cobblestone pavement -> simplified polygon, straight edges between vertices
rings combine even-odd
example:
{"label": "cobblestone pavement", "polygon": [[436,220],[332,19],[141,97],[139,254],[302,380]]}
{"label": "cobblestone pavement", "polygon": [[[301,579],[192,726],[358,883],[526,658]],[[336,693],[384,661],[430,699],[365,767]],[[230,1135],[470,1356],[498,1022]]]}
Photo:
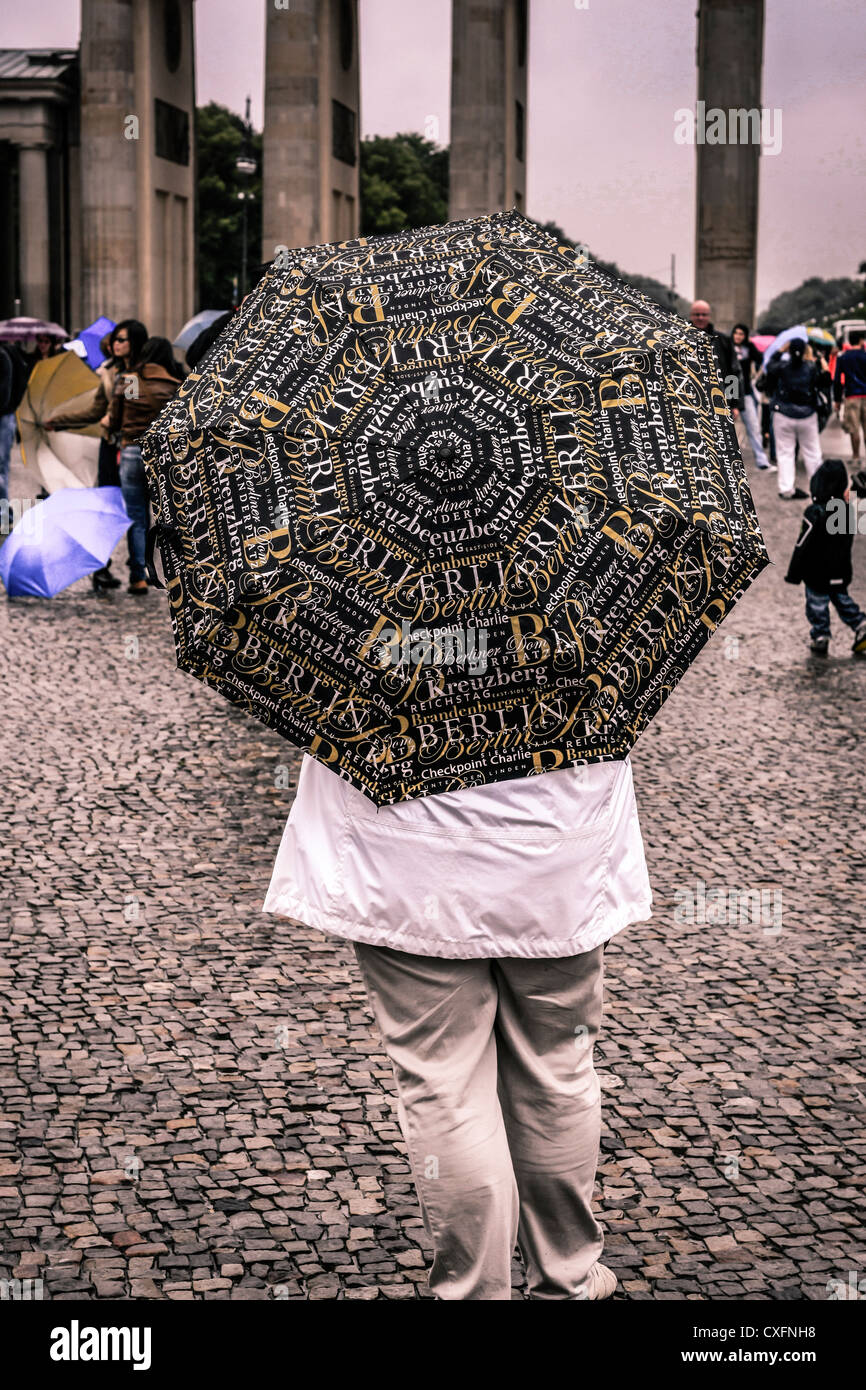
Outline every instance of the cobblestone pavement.
{"label": "cobblestone pavement", "polygon": [[[0,864],[2,889],[0,1199],[5,1275],[42,1279],[45,1298],[228,1299],[426,1298],[424,1234],[393,1105],[393,1082],[348,944],[260,912],[299,764],[288,745],[176,668],[164,594],[95,596],[84,580],[51,601],[0,599],[0,646],[5,664],[5,807]],[[825,1299],[829,1281],[863,1273],[863,963],[856,949],[866,914],[863,807],[866,663],[854,660],[836,619],[829,660],[810,659],[802,591],[782,583],[803,504],[777,501],[775,474],[751,474],[774,568],[765,571],[644,735],[631,758],[655,900],[652,920],[621,933],[606,950],[606,1019],[596,1058],[604,1093],[604,1134],[596,1198],[621,1299]],[[739,894],[764,889],[763,914],[729,899],[726,925],[686,920],[689,897],[723,887]],[[866,606],[866,539],[856,539],[854,595]],[[28,491],[16,463],[12,495]],[[515,1299],[525,1282],[515,1255]],[[113,564],[125,580],[123,544]]]}

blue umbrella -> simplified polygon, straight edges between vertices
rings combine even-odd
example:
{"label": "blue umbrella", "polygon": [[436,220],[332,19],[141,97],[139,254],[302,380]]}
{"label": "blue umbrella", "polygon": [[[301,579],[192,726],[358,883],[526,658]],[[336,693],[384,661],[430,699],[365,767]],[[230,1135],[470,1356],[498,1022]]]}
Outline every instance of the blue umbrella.
{"label": "blue umbrella", "polygon": [[24,512],[0,550],[0,574],[9,596],[26,595],[49,597],[106,564],[114,548],[131,524],[119,487],[60,489]]}
{"label": "blue umbrella", "polygon": [[89,366],[94,370],[105,360],[106,354],[101,350],[100,345],[102,338],[116,326],[114,321],[104,316],[100,316],[87,328],[80,333],[79,338],[84,343],[86,350],[86,360]]}

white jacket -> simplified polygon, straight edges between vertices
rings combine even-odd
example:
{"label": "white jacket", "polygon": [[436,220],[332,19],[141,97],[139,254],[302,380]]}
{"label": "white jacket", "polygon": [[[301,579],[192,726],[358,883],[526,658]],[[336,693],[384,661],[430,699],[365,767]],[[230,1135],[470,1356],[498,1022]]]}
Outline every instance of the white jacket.
{"label": "white jacket", "polygon": [[652,896],[638,819],[629,759],[590,764],[433,795],[377,809],[374,803],[322,763],[305,755],[294,802],[281,841],[263,911],[288,917],[331,934],[417,954],[451,958],[520,957],[562,957],[589,951],[630,924],[651,917]]}

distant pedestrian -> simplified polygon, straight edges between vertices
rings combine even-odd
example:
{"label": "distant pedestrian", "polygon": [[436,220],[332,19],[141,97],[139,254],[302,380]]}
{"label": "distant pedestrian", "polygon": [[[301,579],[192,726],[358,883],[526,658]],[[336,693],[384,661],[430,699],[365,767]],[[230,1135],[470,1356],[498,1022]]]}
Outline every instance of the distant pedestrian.
{"label": "distant pedestrian", "polygon": [[[99,421],[102,432],[98,460],[97,487],[120,486],[117,437],[110,433],[104,421],[114,395],[118,375],[140,355],[148,336],[146,326],[138,320],[128,319],[120,322],[101,341],[100,346],[105,358],[97,369],[98,382],[91,395],[71,408],[68,402],[58,407],[48,416],[44,427],[48,430],[78,429]],[[91,575],[92,586],[97,591],[119,587],[120,581],[110,573],[111,560]]]}
{"label": "distant pedestrian", "polygon": [[707,301],[697,300],[691,305],[690,320],[693,326],[700,330],[705,331],[711,339],[717,364],[723,383],[724,390],[735,420],[739,417],[739,402],[743,399],[744,387],[740,363],[731,338],[715,328],[711,320],[711,307]]}
{"label": "distant pedestrian", "polygon": [[775,471],[775,467],[767,458],[762,441],[758,402],[753,383],[753,368],[759,368],[763,358],[750,339],[750,332],[747,324],[739,323],[732,330],[731,339],[740,367],[743,385],[743,395],[740,399],[739,406],[746,432],[758,469]]}
{"label": "distant pedestrian", "polygon": [[771,357],[763,378],[759,378],[758,385],[765,383],[770,396],[778,464],[779,497],[785,500],[804,499],[809,495],[795,485],[795,451],[798,445],[807,474],[811,477],[821,465],[820,433],[818,416],[819,392],[829,387],[829,374],[820,370],[807,351],[808,345],[804,339],[794,337],[786,346],[787,361],[779,351]]}
{"label": "distant pedestrian", "polygon": [[15,441],[17,427],[15,413],[25,392],[29,373],[29,362],[14,343],[0,343],[0,536],[7,534],[11,528],[9,523],[8,486],[11,451]]}
{"label": "distant pedestrian", "polygon": [[183,369],[174,357],[170,342],[164,337],[150,337],[144,344],[133,367],[118,375],[115,391],[105,423],[109,431],[119,430],[120,437],[120,484],[127,509],[133,523],[127,534],[130,572],[129,592],[140,595],[148,593],[145,558],[149,500],[139,440],[168,401],[174,396],[183,378]]}
{"label": "distant pedestrian", "polygon": [[844,396],[844,427],[851,437],[853,461],[857,468],[861,463],[861,440],[866,442],[866,351],[863,344],[863,332],[855,330],[850,333],[851,347],[837,355],[833,385],[834,408],[837,416]]}
{"label": "distant pedestrian", "polygon": [[844,462],[839,459],[826,459],[810,479],[812,501],[804,513],[801,530],[784,580],[792,584],[804,583],[806,616],[810,624],[811,651],[817,656],[826,657],[831,635],[829,609],[831,601],[843,623],[856,631],[852,650],[855,655],[866,653],[866,615],[847,592],[853,576],[852,565],[853,528],[848,524],[849,481]]}
{"label": "distant pedestrian", "polygon": [[31,372],[40,361],[57,355],[61,350],[61,340],[49,333],[37,333],[35,337],[35,350],[25,355]]}

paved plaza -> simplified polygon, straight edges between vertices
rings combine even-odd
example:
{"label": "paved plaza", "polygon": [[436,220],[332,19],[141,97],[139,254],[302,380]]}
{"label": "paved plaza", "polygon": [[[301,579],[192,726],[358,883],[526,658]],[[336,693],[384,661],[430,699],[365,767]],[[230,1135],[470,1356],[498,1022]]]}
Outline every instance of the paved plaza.
{"label": "paved plaza", "polygon": [[[5,1277],[40,1278],[45,1299],[426,1299],[427,1246],[394,1107],[393,1082],[349,944],[260,912],[301,760],[289,745],[177,668],[164,593],[95,595],[86,579],[51,600],[0,600],[0,648],[4,665],[4,802],[0,857],[0,1239]],[[707,647],[631,754],[654,899],[653,919],[617,935],[606,950],[605,1025],[595,1054],[605,1102],[596,1205],[621,1300],[825,1300],[838,1282],[864,1277],[863,947],[866,900],[863,727],[866,722],[866,660],[851,658],[851,634],[835,619],[829,660],[810,658],[802,589],[782,582],[804,504],[777,500],[776,475],[755,473],[748,470],[772,562]],[[866,537],[856,538],[852,595],[866,608]],[[824,435],[824,454],[851,453],[837,425]],[[34,494],[15,453],[11,496]],[[113,570],[126,582],[125,541],[116,551]],[[515,1254],[514,1298],[522,1298],[523,1267]]]}

